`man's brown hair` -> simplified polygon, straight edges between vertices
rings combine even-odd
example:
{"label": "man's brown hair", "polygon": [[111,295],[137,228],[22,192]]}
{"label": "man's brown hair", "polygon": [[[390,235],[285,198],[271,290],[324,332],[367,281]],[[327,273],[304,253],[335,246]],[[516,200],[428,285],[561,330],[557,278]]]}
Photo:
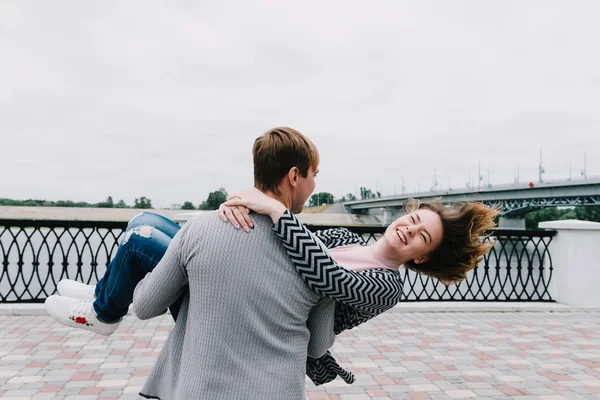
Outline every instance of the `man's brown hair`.
{"label": "man's brown hair", "polygon": [[268,191],[277,193],[278,187],[284,177],[292,167],[297,167],[301,176],[306,178],[310,167],[317,168],[319,164],[319,155],[315,145],[305,136],[296,130],[288,127],[277,127],[266,132],[255,140],[253,148],[254,176],[254,186],[264,192]]}
{"label": "man's brown hair", "polygon": [[456,283],[467,278],[467,272],[476,267],[482,259],[484,254],[494,246],[494,242],[485,239],[486,231],[495,227],[494,217],[499,213],[498,207],[488,207],[483,204],[474,202],[458,202],[445,206],[438,200],[430,202],[423,202],[413,199],[409,199],[404,204],[405,213],[409,213],[419,209],[425,209],[435,212],[440,216],[443,227],[443,235],[440,245],[428,255],[428,261],[417,265],[412,261],[405,263],[405,267],[419,273],[436,278],[445,284]]}

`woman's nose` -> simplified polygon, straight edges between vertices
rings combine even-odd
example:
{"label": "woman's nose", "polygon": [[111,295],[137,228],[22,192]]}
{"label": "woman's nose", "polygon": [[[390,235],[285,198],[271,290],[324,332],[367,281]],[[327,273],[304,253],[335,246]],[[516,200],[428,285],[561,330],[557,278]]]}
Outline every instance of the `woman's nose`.
{"label": "woman's nose", "polygon": [[413,236],[414,233],[412,228],[411,226],[407,226],[406,229],[407,232],[409,236]]}

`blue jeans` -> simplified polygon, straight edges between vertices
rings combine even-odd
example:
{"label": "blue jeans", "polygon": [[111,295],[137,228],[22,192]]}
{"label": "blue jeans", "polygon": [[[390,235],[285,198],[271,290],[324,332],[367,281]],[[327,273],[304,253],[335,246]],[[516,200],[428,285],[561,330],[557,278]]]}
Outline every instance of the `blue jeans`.
{"label": "blue jeans", "polygon": [[[152,213],[142,213],[131,220],[127,227],[123,238],[114,257],[110,263],[104,275],[96,285],[95,294],[96,298],[93,305],[98,316],[102,321],[110,323],[118,321],[127,314],[128,308],[132,301],[136,285],[144,278],[146,274],[152,271],[163,257],[171,240],[179,230],[180,226],[174,222],[162,216]],[[170,308],[172,316],[176,319],[183,297],[182,295]]]}

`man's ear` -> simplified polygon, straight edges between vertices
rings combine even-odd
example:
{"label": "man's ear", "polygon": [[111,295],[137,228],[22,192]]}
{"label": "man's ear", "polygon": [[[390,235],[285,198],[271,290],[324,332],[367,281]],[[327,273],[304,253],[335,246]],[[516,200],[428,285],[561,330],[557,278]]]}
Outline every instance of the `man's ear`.
{"label": "man's ear", "polygon": [[422,264],[429,261],[429,258],[426,256],[419,258],[413,260],[414,263],[417,264]]}
{"label": "man's ear", "polygon": [[292,167],[289,171],[287,175],[291,186],[294,187],[296,187],[298,183],[299,171],[297,167]]}

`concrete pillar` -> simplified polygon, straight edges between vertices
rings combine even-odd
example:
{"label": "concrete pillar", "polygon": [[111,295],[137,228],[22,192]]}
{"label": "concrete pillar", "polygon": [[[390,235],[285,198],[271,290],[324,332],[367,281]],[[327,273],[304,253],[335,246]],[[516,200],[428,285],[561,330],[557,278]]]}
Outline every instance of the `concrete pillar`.
{"label": "concrete pillar", "polygon": [[525,223],[525,219],[523,218],[518,218],[500,217],[498,225],[499,230],[500,229],[518,229],[522,230],[526,229]]}
{"label": "concrete pillar", "polygon": [[554,269],[550,288],[552,297],[558,302],[577,307],[600,307],[600,223],[594,222],[574,220],[564,220],[560,221],[550,221],[539,223],[539,227],[559,231],[550,244],[549,249]]}
{"label": "concrete pillar", "polygon": [[393,216],[394,213],[392,208],[386,207],[388,208],[383,208],[383,212],[382,225],[387,226],[391,224]]}

